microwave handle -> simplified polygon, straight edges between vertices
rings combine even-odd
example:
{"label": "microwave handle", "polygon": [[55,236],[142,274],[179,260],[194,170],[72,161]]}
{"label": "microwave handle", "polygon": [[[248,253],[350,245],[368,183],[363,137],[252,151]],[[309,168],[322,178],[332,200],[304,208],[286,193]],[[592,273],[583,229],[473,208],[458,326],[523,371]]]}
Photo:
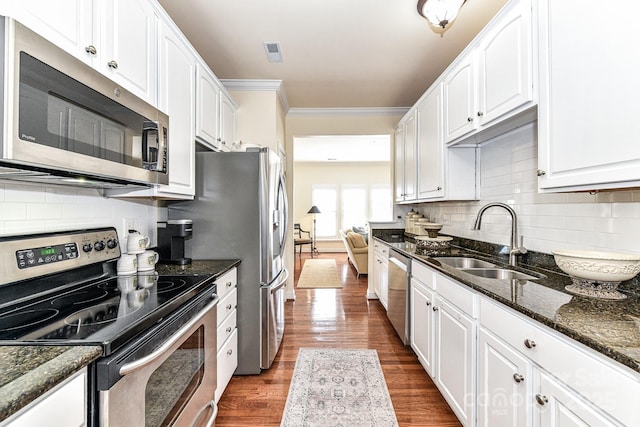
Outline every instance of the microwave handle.
{"label": "microwave handle", "polygon": [[[142,159],[145,169],[166,172],[167,134],[167,129],[158,122],[156,121],[146,121],[143,123],[142,140]],[[156,146],[150,146],[149,141],[154,135],[156,139]]]}

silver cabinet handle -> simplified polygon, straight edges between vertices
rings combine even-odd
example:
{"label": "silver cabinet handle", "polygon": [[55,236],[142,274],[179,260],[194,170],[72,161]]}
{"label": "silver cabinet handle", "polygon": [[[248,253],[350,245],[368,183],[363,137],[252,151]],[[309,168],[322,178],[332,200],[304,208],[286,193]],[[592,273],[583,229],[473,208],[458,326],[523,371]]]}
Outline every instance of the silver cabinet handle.
{"label": "silver cabinet handle", "polygon": [[520,383],[524,381],[524,376],[518,373],[514,373],[513,376],[513,378],[516,383]]}
{"label": "silver cabinet handle", "polygon": [[227,310],[231,310],[232,306],[232,304],[228,304],[226,307]]}
{"label": "silver cabinet handle", "polygon": [[429,301],[427,301],[426,304],[427,306],[431,306],[431,302]]}
{"label": "silver cabinet handle", "polygon": [[227,333],[230,333],[232,330],[231,326],[230,328],[229,326],[226,330]]}
{"label": "silver cabinet handle", "polygon": [[232,286],[232,282],[227,282],[226,285],[227,289],[228,288]]}
{"label": "silver cabinet handle", "polygon": [[477,114],[478,117],[482,117],[483,116],[483,112],[482,111],[478,111]]}
{"label": "silver cabinet handle", "polygon": [[232,355],[233,351],[234,350],[230,349],[227,351],[227,355]]}
{"label": "silver cabinet handle", "polygon": [[544,406],[547,402],[548,404],[548,398],[545,396],[540,394],[536,394],[535,398],[537,403],[542,406]]}
{"label": "silver cabinet handle", "polygon": [[525,338],[524,343],[525,347],[529,349],[531,349],[535,348],[537,344],[536,343],[534,340],[526,339]]}
{"label": "silver cabinet handle", "polygon": [[107,63],[107,64],[110,68],[114,69],[114,70],[118,68],[118,63],[114,60],[112,60]]}
{"label": "silver cabinet handle", "polygon": [[217,416],[218,412],[218,408],[215,401],[210,401],[199,411],[191,427],[201,425],[199,422],[202,416],[208,408],[211,408],[211,415],[207,421],[205,427],[213,427],[215,424],[215,420]]}
{"label": "silver cabinet handle", "polygon": [[432,308],[434,312],[438,311],[440,309],[436,306],[435,306]]}
{"label": "silver cabinet handle", "polygon": [[546,172],[544,170],[538,169],[536,173],[537,173],[537,176],[542,176],[546,175]]}
{"label": "silver cabinet handle", "polygon": [[469,117],[467,118],[468,122],[472,122],[473,121],[473,117]]}
{"label": "silver cabinet handle", "polygon": [[97,50],[94,45],[90,45],[85,47],[85,52],[86,52],[92,55],[96,55],[97,54]]}

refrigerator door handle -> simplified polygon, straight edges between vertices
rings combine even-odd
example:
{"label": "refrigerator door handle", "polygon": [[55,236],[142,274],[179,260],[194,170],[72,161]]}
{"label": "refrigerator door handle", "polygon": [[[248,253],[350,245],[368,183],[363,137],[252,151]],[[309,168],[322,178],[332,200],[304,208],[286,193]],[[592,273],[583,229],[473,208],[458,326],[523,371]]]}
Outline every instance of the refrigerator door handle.
{"label": "refrigerator door handle", "polygon": [[280,274],[284,276],[277,284],[271,286],[271,290],[270,291],[272,294],[276,292],[286,285],[289,275],[289,271],[285,268],[284,268],[282,273]]}

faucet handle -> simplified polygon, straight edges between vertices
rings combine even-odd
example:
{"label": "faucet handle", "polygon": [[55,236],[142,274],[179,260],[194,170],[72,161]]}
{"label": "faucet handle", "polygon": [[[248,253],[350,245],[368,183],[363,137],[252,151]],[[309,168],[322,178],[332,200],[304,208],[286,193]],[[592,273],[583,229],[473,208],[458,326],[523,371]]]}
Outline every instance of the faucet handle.
{"label": "faucet handle", "polygon": [[516,254],[525,254],[528,252],[523,243],[523,237],[521,234],[520,239],[520,243],[518,247],[516,247],[512,248],[511,253]]}

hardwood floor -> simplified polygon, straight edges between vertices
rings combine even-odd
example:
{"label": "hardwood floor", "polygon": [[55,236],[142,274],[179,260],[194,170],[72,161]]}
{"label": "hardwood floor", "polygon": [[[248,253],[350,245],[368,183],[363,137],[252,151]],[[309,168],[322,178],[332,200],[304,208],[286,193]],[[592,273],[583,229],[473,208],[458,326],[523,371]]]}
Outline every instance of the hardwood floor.
{"label": "hardwood floor", "polygon": [[[356,279],[355,270],[348,262],[346,254],[336,253],[322,253],[319,258],[335,258],[343,285],[343,289],[296,289],[296,301],[287,301],[285,309],[286,321],[285,334],[281,348],[271,368],[257,376],[234,376],[219,403],[219,412],[216,422],[216,427],[243,426],[279,426],[296,360],[299,347],[354,348],[368,348],[377,350],[389,391],[400,426],[460,426],[459,422],[409,347],[403,346],[388,320],[384,309],[378,300],[366,300],[367,276]],[[301,261],[297,254],[294,278],[296,284],[304,261],[310,257],[304,253]]]}

